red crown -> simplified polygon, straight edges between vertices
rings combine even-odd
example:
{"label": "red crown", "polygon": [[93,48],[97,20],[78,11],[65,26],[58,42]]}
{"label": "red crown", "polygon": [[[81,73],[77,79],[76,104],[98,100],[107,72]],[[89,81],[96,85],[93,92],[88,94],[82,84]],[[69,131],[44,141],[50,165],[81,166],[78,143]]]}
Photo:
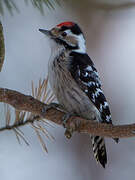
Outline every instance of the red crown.
{"label": "red crown", "polygon": [[60,27],[65,26],[70,27],[74,25],[74,23],[72,22],[64,22],[57,25],[57,27]]}

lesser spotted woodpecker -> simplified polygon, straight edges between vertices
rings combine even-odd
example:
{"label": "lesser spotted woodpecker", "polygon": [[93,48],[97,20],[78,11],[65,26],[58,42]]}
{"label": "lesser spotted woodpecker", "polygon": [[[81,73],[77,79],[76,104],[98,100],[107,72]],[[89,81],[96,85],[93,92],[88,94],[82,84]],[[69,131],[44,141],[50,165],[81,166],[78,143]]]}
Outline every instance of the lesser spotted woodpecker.
{"label": "lesser spotted woodpecker", "polygon": [[[40,29],[38,30],[48,36],[51,41],[51,55],[50,60],[48,64],[48,69],[49,81],[53,91],[59,103],[69,112],[75,113],[80,116],[90,120],[92,119],[102,123],[112,123],[111,116],[108,103],[101,88],[101,84],[100,80],[99,75],[91,59],[86,52],[86,47],[84,35],[81,29],[76,23],[72,22],[64,22],[49,30]],[[94,154],[95,157],[98,163],[99,161],[104,168],[107,162],[107,157],[105,143],[103,137],[95,136],[91,136]]]}

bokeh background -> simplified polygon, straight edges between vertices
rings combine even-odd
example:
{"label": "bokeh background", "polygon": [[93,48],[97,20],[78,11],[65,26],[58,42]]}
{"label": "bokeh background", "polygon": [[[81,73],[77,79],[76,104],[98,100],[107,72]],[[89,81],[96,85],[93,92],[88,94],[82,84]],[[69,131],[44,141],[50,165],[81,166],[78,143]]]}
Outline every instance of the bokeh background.
{"label": "bokeh background", "polygon": [[[61,6],[56,5],[55,10],[51,10],[44,6],[44,16],[30,4],[26,5],[23,0],[16,1],[17,5],[20,10],[20,14],[15,12],[13,16],[5,10],[6,13],[0,17],[3,25],[4,31],[6,50],[6,56],[3,68],[0,74],[0,86],[16,90],[29,95],[31,91],[31,81],[38,83],[39,78],[43,78],[47,76],[47,65],[50,54],[50,49],[48,40],[37,30],[40,28],[50,28],[63,21],[75,21],[80,25],[87,39],[87,51],[89,55],[93,60],[100,74],[104,91],[110,105],[114,124],[135,123],[135,57],[135,1],[120,0],[116,2],[104,0],[91,1],[89,0],[81,1],[77,0],[65,2],[61,1]],[[56,140],[53,142],[46,140],[49,153],[45,154],[39,144],[37,137],[30,127],[23,127],[23,131],[28,138],[30,143],[29,148],[25,144],[19,145],[13,133],[7,131],[0,133],[0,180],[22,180],[26,179],[38,180],[55,180],[62,179],[67,180],[71,179],[78,180],[115,180],[113,179],[124,180],[135,178],[135,138],[121,139],[119,144],[115,144],[112,139],[106,139],[106,143],[108,155],[108,164],[105,170],[97,164],[94,159],[90,141],[88,135],[74,134],[71,140],[67,140],[64,136],[64,128],[57,126],[54,128],[48,128]],[[1,126],[4,119],[3,105],[1,105]]]}

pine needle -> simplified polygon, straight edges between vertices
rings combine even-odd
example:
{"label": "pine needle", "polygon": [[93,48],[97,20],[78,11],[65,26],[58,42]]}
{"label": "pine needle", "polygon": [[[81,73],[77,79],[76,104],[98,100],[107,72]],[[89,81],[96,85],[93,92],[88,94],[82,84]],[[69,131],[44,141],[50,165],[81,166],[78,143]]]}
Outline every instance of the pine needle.
{"label": "pine needle", "polygon": [[33,80],[31,84],[32,92],[32,96],[35,97],[34,84]]}
{"label": "pine needle", "polygon": [[19,137],[15,130],[13,129],[14,134],[15,132],[16,138],[19,144],[21,144],[20,138]]}
{"label": "pine needle", "polygon": [[20,137],[25,143],[25,144],[29,146],[29,144],[27,140],[25,138],[20,132],[17,128],[15,128],[13,129],[16,134],[16,136],[17,134],[19,138]]}
{"label": "pine needle", "polygon": [[[9,105],[5,105],[5,115],[6,125],[7,129],[11,129],[15,133],[18,143],[21,144],[21,140],[23,140],[27,146],[28,145],[29,145],[28,141],[26,139],[24,134],[22,130],[18,129],[20,128],[18,127],[23,125],[25,121],[31,120],[32,124],[31,122],[30,124],[34,130],[42,147],[45,152],[48,152],[46,145],[42,137],[42,135],[46,137],[50,140],[54,140],[55,138],[50,134],[46,128],[46,126],[50,126],[54,128],[51,123],[47,122],[46,120],[39,116],[38,115],[23,111],[20,111],[15,109],[14,111],[15,117],[13,125],[10,125],[11,121],[11,114]],[[33,97],[45,103],[51,103],[55,98],[53,94],[49,88],[48,90],[48,76],[47,78],[42,80],[40,77],[37,87],[36,85],[35,87],[33,80],[31,83],[31,93]],[[36,122],[36,126],[35,124]]]}
{"label": "pine needle", "polygon": [[36,133],[40,143],[44,151],[48,153],[48,151],[44,141],[43,140],[39,132],[36,127],[32,124],[31,124],[33,129],[34,129]]}
{"label": "pine needle", "polygon": [[37,125],[38,127],[45,136],[50,140],[54,140],[55,138],[49,133],[47,129],[41,126],[39,122],[37,122]]}
{"label": "pine needle", "polygon": [[24,132],[23,131],[19,129],[19,127],[16,128],[20,133],[21,134],[24,136]]}
{"label": "pine needle", "polygon": [[47,90],[45,95],[44,93],[44,96],[42,100],[42,102],[46,102],[47,97],[50,95],[51,91],[52,90],[48,90]]}
{"label": "pine needle", "polygon": [[41,119],[40,121],[42,122],[47,126],[48,125],[50,127],[55,128],[55,125],[54,127],[51,121],[51,123],[49,122],[45,119]]}
{"label": "pine needle", "polygon": [[48,97],[48,101],[47,99],[46,104],[50,104],[54,99],[55,101],[55,97],[53,93],[49,96],[51,97]]}
{"label": "pine needle", "polygon": [[26,114],[26,112],[22,112],[21,111],[20,116],[19,122],[23,122],[25,118]]}
{"label": "pine needle", "polygon": [[20,120],[20,116],[21,112],[15,109],[15,119],[14,124],[17,124]]}
{"label": "pine needle", "polygon": [[[60,1],[59,3],[60,0],[24,0],[27,6],[28,5],[31,3],[32,4],[34,8],[38,9],[41,13],[42,14],[44,14],[44,4],[49,10],[54,9],[55,9],[55,7],[57,4],[60,5]],[[16,2],[13,1],[15,0],[0,0],[0,14],[3,15],[4,15],[5,9],[8,10],[8,11],[12,16],[14,11],[19,12],[19,9]],[[5,6],[6,8],[3,7]]]}

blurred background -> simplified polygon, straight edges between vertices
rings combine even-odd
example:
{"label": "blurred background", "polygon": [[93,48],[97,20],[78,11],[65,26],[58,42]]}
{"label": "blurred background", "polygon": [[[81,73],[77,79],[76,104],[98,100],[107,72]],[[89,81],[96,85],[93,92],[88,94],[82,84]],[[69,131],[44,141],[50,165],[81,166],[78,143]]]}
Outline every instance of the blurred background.
{"label": "blurred background", "polygon": [[[22,0],[19,1],[15,0],[14,1],[20,11],[13,10],[12,16],[4,5],[4,14],[0,18],[3,25],[5,38],[6,54],[4,65],[0,77],[0,86],[16,90],[29,95],[31,91],[31,81],[34,80],[34,83],[38,83],[39,78],[43,78],[47,76],[47,65],[50,54],[50,49],[48,40],[37,30],[40,28],[51,28],[57,24],[64,21],[73,21],[78,23],[86,36],[87,42],[87,51],[89,55],[94,62],[99,72],[102,81],[104,92],[110,105],[114,124],[123,124],[135,122],[135,68],[135,1],[120,0],[116,2],[109,0],[83,0],[85,1],[77,0],[62,1],[54,5],[55,9],[49,8],[44,4],[44,15],[28,1],[26,3]],[[22,128],[30,143],[30,146],[26,146],[25,144],[19,145],[13,133],[7,131],[0,133],[0,180],[22,180],[27,179],[38,180],[36,179],[45,180],[47,179],[52,180],[62,179],[67,180],[71,179],[78,180],[112,180],[116,179],[123,180],[134,178],[135,166],[135,138],[121,139],[119,144],[115,144],[112,139],[106,139],[106,143],[108,155],[108,163],[105,169],[98,165],[94,159],[90,141],[88,135],[78,134],[74,134],[71,140],[67,140],[64,136],[64,128],[57,126],[48,129],[56,139],[54,142],[45,140],[48,150],[48,154],[43,152],[41,147],[35,134],[30,127],[24,127]],[[1,115],[0,119],[2,124],[4,117],[3,105],[1,105]]]}

